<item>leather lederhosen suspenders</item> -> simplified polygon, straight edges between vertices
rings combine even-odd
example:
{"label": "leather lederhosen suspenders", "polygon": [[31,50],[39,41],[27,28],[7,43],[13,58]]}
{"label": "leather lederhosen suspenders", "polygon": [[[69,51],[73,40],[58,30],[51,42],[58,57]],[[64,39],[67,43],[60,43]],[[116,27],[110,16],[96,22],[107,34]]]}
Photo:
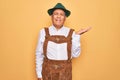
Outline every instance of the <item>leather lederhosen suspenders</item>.
{"label": "leather lederhosen suspenders", "polygon": [[[43,80],[72,80],[72,72],[71,74],[72,70],[71,57],[72,39],[72,34],[74,30],[72,29],[71,28],[67,37],[59,35],[50,35],[49,33],[49,29],[47,28],[45,28],[45,32],[46,34],[44,43],[43,47],[44,59],[42,67],[42,74]],[[59,44],[62,43],[67,43],[67,44],[68,60],[51,60],[47,58],[47,47],[48,41],[51,41]]]}

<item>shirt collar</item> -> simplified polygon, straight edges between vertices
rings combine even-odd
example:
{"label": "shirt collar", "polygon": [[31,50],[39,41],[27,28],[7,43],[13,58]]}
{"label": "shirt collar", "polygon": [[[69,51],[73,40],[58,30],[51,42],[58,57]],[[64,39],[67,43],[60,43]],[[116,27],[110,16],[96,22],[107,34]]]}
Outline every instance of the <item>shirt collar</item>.
{"label": "shirt collar", "polygon": [[51,26],[53,30],[57,31],[60,31],[64,29],[64,26],[62,26],[59,30],[55,29],[57,28],[53,25]]}

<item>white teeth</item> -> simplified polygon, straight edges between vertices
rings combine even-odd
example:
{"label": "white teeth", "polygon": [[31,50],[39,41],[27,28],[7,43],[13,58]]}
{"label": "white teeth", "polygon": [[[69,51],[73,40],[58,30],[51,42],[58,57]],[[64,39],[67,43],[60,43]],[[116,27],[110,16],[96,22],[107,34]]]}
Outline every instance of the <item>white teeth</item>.
{"label": "white teeth", "polygon": [[56,21],[62,21],[60,19],[56,19]]}

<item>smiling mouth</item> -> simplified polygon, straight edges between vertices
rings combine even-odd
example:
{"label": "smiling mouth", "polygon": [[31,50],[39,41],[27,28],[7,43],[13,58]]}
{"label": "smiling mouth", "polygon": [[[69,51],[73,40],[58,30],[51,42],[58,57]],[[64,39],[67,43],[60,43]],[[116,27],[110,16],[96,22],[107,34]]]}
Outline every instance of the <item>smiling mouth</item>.
{"label": "smiling mouth", "polygon": [[57,22],[61,22],[61,20],[56,20]]}

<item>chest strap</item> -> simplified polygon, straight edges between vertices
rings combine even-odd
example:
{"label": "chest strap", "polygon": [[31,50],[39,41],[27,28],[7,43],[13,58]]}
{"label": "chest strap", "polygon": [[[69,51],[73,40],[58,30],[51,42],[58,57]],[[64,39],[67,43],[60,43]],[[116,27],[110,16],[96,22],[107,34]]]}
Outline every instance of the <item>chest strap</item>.
{"label": "chest strap", "polygon": [[46,59],[48,59],[47,56],[46,52],[47,54],[47,47],[48,41],[50,41],[60,44],[61,43],[65,43],[66,41],[67,45],[68,59],[69,61],[71,59],[71,55],[72,43],[72,34],[74,30],[72,29],[71,28],[67,37],[60,35],[50,35],[49,33],[49,29],[47,28],[45,28],[45,32],[46,34],[44,43],[43,48],[43,52]]}

